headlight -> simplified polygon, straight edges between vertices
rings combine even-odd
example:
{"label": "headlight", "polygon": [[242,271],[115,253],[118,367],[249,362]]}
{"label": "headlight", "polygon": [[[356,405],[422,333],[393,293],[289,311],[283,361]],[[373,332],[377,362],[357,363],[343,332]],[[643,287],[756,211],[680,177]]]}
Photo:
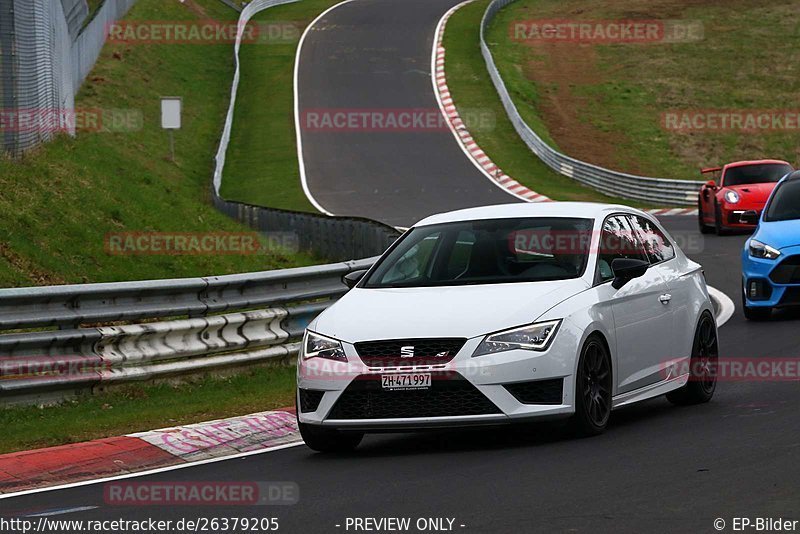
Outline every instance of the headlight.
{"label": "headlight", "polygon": [[338,361],[348,361],[340,341],[315,333],[311,331],[306,331],[303,355],[303,359],[320,358]]}
{"label": "headlight", "polygon": [[740,196],[736,191],[730,190],[726,192],[725,192],[724,196],[725,200],[729,203],[734,204],[738,203],[740,200]]}
{"label": "headlight", "polygon": [[472,357],[518,349],[537,351],[543,351],[547,349],[560,325],[561,320],[554,320],[520,327],[489,335],[485,338],[473,353]]}
{"label": "headlight", "polygon": [[749,255],[756,258],[775,259],[781,255],[780,251],[770,246],[753,239],[749,242]]}

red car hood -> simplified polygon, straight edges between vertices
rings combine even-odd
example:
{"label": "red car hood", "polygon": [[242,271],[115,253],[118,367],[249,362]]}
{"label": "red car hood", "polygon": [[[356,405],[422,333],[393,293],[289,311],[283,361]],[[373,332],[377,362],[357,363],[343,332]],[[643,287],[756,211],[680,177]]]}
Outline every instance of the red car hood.
{"label": "red car hood", "polygon": [[739,194],[743,201],[758,203],[765,203],[768,199],[773,190],[778,183],[762,183],[746,184],[734,186],[725,186],[724,189],[734,190]]}

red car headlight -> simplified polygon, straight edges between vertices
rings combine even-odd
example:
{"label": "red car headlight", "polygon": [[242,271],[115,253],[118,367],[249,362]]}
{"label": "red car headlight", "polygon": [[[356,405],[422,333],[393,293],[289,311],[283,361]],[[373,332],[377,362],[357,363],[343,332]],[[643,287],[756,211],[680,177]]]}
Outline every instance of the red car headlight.
{"label": "red car headlight", "polygon": [[727,202],[731,204],[737,204],[740,200],[740,195],[735,191],[731,190],[724,192],[724,197]]}

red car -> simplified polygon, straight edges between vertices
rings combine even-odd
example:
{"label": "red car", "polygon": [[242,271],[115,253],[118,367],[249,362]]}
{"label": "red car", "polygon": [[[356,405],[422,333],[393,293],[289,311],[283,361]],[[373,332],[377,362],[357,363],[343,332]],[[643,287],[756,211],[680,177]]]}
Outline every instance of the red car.
{"label": "red car", "polygon": [[700,189],[698,201],[698,214],[699,228],[702,233],[709,233],[714,231],[720,236],[731,230],[753,230],[758,220],[742,221],[742,214],[748,211],[755,211],[760,215],[777,182],[794,169],[789,163],[779,160],[758,160],[729,163],[723,167],[702,169],[701,174],[721,172],[718,184],[715,180],[710,180]]}

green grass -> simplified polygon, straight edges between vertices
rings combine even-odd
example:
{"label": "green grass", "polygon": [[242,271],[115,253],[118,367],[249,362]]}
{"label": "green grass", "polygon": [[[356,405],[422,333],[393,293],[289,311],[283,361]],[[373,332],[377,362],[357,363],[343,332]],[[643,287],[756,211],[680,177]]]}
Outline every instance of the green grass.
{"label": "green grass", "polygon": [[83,397],[60,405],[42,408],[34,407],[19,407],[0,410],[0,426],[5,437],[0,442],[0,454],[60,445],[212,420],[281,408],[294,405],[295,368],[289,366],[257,367],[246,373],[226,378],[207,376],[192,383],[181,384],[133,385],[104,394]]}
{"label": "green grass", "polygon": [[306,198],[301,186],[295,134],[293,84],[294,62],[300,35],[307,25],[329,6],[336,4],[340,0],[304,0],[297,3],[271,8],[253,18],[256,23],[292,23],[297,29],[295,39],[265,44],[244,44],[241,52],[242,74],[233,126],[231,143],[223,181],[222,194],[227,198],[260,205],[300,211],[317,212]]}
{"label": "green grass", "polygon": [[[800,79],[791,71],[798,58],[797,41],[800,15],[795,1],[735,0],[728,2],[698,2],[687,0],[667,0],[658,3],[620,0],[590,3],[579,0],[520,0],[501,10],[487,34],[499,66],[525,119],[546,137],[555,137],[555,143],[567,144],[577,138],[589,143],[593,137],[610,139],[600,143],[599,150],[609,166],[653,176],[697,180],[699,167],[742,159],[779,158],[797,164],[800,154],[797,142],[797,131],[779,132],[678,133],[661,127],[662,113],[671,110],[740,109],[749,110],[797,110]],[[643,19],[700,21],[705,37],[698,41],[668,44],[536,45],[512,41],[509,26],[516,21],[559,18],[592,20]],[[569,132],[551,136],[552,125],[542,118],[554,115],[556,103],[546,95],[569,95],[558,104],[572,106],[577,119]],[[570,53],[581,60],[579,70],[565,63]],[[578,74],[571,79],[547,76],[565,70]],[[586,155],[579,152],[569,154],[580,159]]]}
{"label": "green grass", "polygon": [[[467,116],[476,109],[495,117],[494,125],[470,129],[471,133],[478,144],[500,168],[510,176],[535,191],[557,200],[573,200],[603,202],[615,202],[620,201],[599,193],[553,171],[534,155],[517,134],[507,116],[489,76],[480,51],[479,36],[480,22],[489,0],[479,0],[460,9],[449,19],[446,29],[444,44],[446,51],[447,82],[455,103],[461,115]],[[535,120],[528,112],[533,127],[540,131],[541,121]],[[513,94],[519,89],[511,83],[509,89]],[[644,206],[633,202],[624,200],[627,205]]]}
{"label": "green grass", "polygon": [[[133,132],[80,132],[76,138],[63,136],[16,161],[0,159],[0,287],[196,276],[263,270],[315,263],[313,258],[297,254],[172,256],[164,255],[108,255],[105,250],[105,235],[112,232],[240,232],[249,230],[214,210],[210,204],[209,183],[233,74],[231,44],[139,45],[108,44],[79,94],[76,108],[129,109],[143,114],[143,127]],[[178,1],[140,0],[130,12],[128,19],[153,20],[187,20],[201,17]],[[168,160],[168,136],[160,127],[160,96],[183,96],[185,127],[176,134],[176,164]],[[236,13],[217,0],[194,0],[206,13],[204,18],[235,19]]]}
{"label": "green grass", "polygon": [[104,4],[105,0],[87,0],[88,9],[89,15],[90,19],[94,13]]}

